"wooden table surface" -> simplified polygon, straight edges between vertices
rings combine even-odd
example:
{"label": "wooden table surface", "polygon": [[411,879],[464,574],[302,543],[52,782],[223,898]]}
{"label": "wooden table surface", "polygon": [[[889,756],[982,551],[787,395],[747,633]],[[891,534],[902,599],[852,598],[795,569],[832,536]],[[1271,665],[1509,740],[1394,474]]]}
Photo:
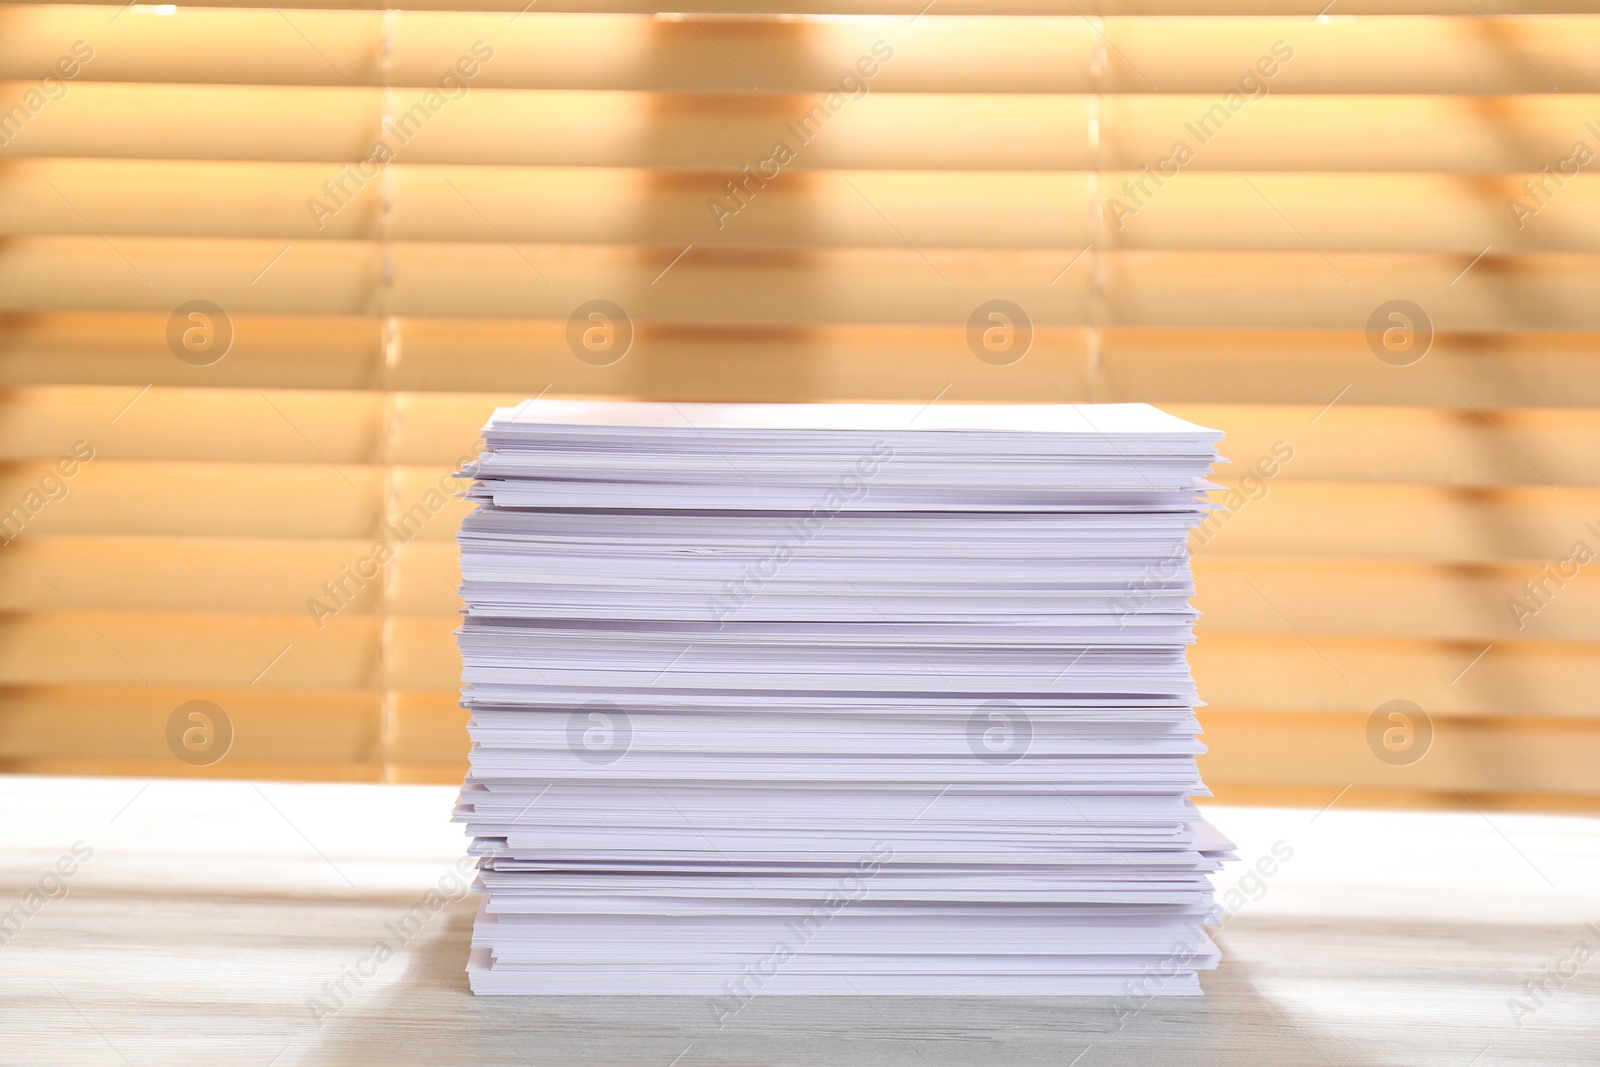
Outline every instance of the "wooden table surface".
{"label": "wooden table surface", "polygon": [[[1218,932],[1224,963],[1204,979],[1207,997],[1118,1004],[1106,999],[759,997],[719,1030],[707,998],[471,998],[463,972],[474,902],[461,896],[452,873],[466,842],[448,818],[454,790],[440,787],[0,777],[0,1064],[495,1064],[590,1064],[693,1067],[706,1064],[1099,1065],[1531,1065],[1600,1064],[1600,819],[1556,816],[1210,808],[1211,819],[1240,844],[1242,860],[1218,881],[1239,904]],[[1294,853],[1269,878],[1240,876],[1279,841]],[[427,921],[403,943],[394,923],[419,904]],[[1544,978],[1547,992],[1532,997],[1523,983]]]}

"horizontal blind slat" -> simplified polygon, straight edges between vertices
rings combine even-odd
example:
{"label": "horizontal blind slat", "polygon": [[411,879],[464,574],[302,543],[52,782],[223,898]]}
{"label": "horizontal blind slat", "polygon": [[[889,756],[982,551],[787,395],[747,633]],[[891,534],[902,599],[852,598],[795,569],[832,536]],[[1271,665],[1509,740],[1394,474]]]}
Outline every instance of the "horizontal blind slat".
{"label": "horizontal blind slat", "polygon": [[[740,175],[610,168],[541,168],[395,164],[389,171],[389,234],[394,240],[752,247],[853,247],[1082,248],[1096,237],[1085,205],[1098,190],[1115,223],[1100,240],[1102,248],[1282,250],[1442,252],[1473,256],[1489,244],[1501,254],[1600,251],[1600,175],[1570,177],[1536,214],[1515,214],[1507,204],[1533,205],[1525,185],[1553,181],[1539,172],[1476,178],[1426,174],[1187,174],[1158,188],[1139,172],[1108,171],[1097,178],[1082,172],[912,171],[803,172],[729,191]],[[89,233],[85,219],[105,235],[373,240],[378,238],[384,183],[366,180],[332,213],[321,184],[338,175],[325,163],[55,159],[0,164],[0,236]]]}
{"label": "horizontal blind slat", "polygon": [[[305,463],[321,460],[339,467],[387,462],[449,469],[471,458],[480,429],[495,408],[515,404],[522,394],[398,392],[391,394],[393,420],[386,427],[384,395],[376,392],[147,387],[59,385],[0,388],[0,462],[26,463],[71,458],[76,447],[92,448],[95,461]],[[1299,482],[1394,483],[1459,487],[1600,485],[1600,420],[1593,409],[1548,410],[1495,407],[1494,411],[1368,406],[1353,389],[1330,408],[1283,404],[1172,404],[1168,409],[1190,421],[1224,430],[1221,451],[1234,465],[1221,467],[1213,476],[1231,486],[1252,469],[1274,485]],[[1014,402],[1058,402],[1036,394],[1015,396]]]}
{"label": "horizontal blind slat", "polygon": [[194,537],[220,536],[367,539],[376,536],[383,522],[383,469],[375,465],[337,464],[320,460],[308,443],[302,463],[145,463],[98,459],[79,465],[70,477],[63,477],[54,461],[0,465],[0,501],[4,501],[10,536],[95,535],[112,533],[139,536]]}
{"label": "horizontal blind slat", "polygon": [[[1541,577],[1539,568],[1521,564],[1438,565],[1389,560],[1303,560],[1287,558],[1208,556],[1202,553],[1193,562],[1197,592],[1191,603],[1204,614],[1196,623],[1197,640],[1202,644],[1214,633],[1302,633],[1310,643],[1323,634],[1480,642],[1511,641],[1532,637],[1542,641],[1600,641],[1600,574],[1577,571],[1531,622],[1508,607],[1510,599],[1527,597],[1522,583]],[[1349,675],[1332,659],[1323,659],[1322,670],[1343,681]]]}
{"label": "horizontal blind slat", "polygon": [[[1074,401],[1139,400],[1164,404],[1310,404],[1307,420],[1348,388],[1339,404],[1426,406],[1465,412],[1479,406],[1546,409],[1600,407],[1600,333],[1436,333],[1426,357],[1400,374],[1376,358],[1362,329],[1302,330],[1101,327],[1096,366],[1087,328],[1036,326],[1033,346],[1021,361],[1001,369],[979,362],[967,346],[964,326],[820,323],[804,327],[637,323],[630,357],[605,368],[583,363],[568,347],[565,321],[400,317],[393,322],[398,342],[386,378],[393,389],[520,398],[547,389],[557,395],[656,397],[655,387],[677,400],[926,400],[948,385],[957,397],[980,402],[1033,402],[1063,395]],[[168,312],[0,312],[0,385],[108,383],[126,386],[129,401],[144,387],[378,389],[386,380],[381,321],[370,317],[232,315],[235,345],[219,363],[197,368],[179,360],[167,345]]]}
{"label": "horizontal blind slat", "polygon": [[1600,800],[1600,784],[1590,770],[1600,757],[1600,730],[1568,724],[1528,724],[1513,722],[1451,722],[1442,730],[1437,722],[1427,757],[1405,766],[1392,766],[1374,757],[1366,742],[1366,718],[1358,715],[1285,718],[1266,714],[1204,714],[1203,721],[1211,750],[1199,758],[1201,774],[1231,783],[1259,786],[1301,786],[1309,782],[1324,782],[1332,786],[1468,792],[1548,792],[1574,794]]}
{"label": "horizontal blind slat", "polygon": [[302,615],[313,622],[326,620],[331,612],[341,616],[372,616],[384,612],[383,574],[370,562],[374,540],[340,540],[229,538],[134,538],[112,534],[99,536],[20,536],[0,558],[0,612],[48,612],[70,605],[83,611],[138,611]]}
{"label": "horizontal blind slat", "polygon": [[[481,89],[455,99],[410,88],[394,89],[389,126],[384,126],[380,90],[372,88],[146,85],[82,83],[34,116],[0,148],[0,158],[63,156],[170,159],[302,160],[362,164],[369,178],[385,154],[397,162],[702,169],[901,169],[1064,170],[1153,168],[1170,176],[1189,171],[1394,171],[1465,174],[1525,173],[1561,163],[1600,113],[1595,93],[1480,97],[1389,95],[1309,96],[1271,95],[1231,108],[1214,95],[1105,96],[1099,105],[1100,150],[1087,136],[1095,99],[1087,95],[873,93],[857,99],[816,94],[689,94]],[[0,83],[0,98],[20,98],[33,86],[15,81]],[[1182,141],[1192,158],[1175,159],[1174,145]]]}
{"label": "horizontal blind slat", "polygon": [[[945,0],[939,7],[943,14],[987,16],[1273,16],[1307,18],[1305,7],[1296,0]],[[925,0],[696,0],[688,9],[694,17],[765,17],[890,15],[913,17],[925,12]],[[1587,14],[1592,8],[1581,0],[1344,0],[1339,18],[1357,15],[1414,15],[1482,17],[1484,13],[1499,15]],[[296,0],[295,9],[515,12],[523,10],[518,0]],[[542,0],[540,12],[633,13],[672,19],[686,18],[683,11],[655,0]],[[272,0],[214,0],[206,6],[226,8],[273,7]],[[83,0],[91,6],[121,8],[119,0]],[[156,5],[139,5],[154,15]]]}
{"label": "horizontal blind slat", "polygon": [[59,611],[0,617],[0,686],[109,684],[204,687],[250,687],[255,679],[279,689],[370,690],[380,686],[381,620],[353,615],[327,619],[320,630],[307,614],[245,615],[186,613],[74,611],[64,604]]}
{"label": "horizontal blind slat", "polygon": [[[636,323],[720,323],[763,326],[853,323],[962,325],[979,305],[999,294],[1019,305],[1037,326],[1090,324],[1090,271],[1074,250],[921,248],[724,249],[399,241],[391,246],[392,280],[386,292],[389,315],[564,319],[589,299],[611,299]],[[1516,256],[1307,251],[1113,251],[1096,257],[1106,309],[1101,325],[1253,329],[1358,328],[1399,292],[1424,309],[1435,331],[1600,331],[1600,306],[1590,298],[1600,282],[1600,255],[1564,253]],[[0,246],[0,311],[167,311],[196,298],[212,300],[230,313],[376,315],[385,294],[379,242],[324,241],[285,246],[277,240],[79,236],[17,238]]]}
{"label": "horizontal blind slat", "polygon": [[191,700],[205,700],[220,708],[232,730],[232,743],[224,760],[236,774],[236,760],[320,763],[374,762],[380,759],[381,703],[377,694],[345,691],[308,691],[196,686],[104,686],[80,685],[0,689],[5,714],[0,716],[0,767],[13,760],[98,759],[162,759],[183,767],[167,747],[167,722],[179,707]]}
{"label": "horizontal blind slat", "polygon": [[[1487,717],[1506,716],[1600,718],[1600,649],[1590,644],[1549,641],[1497,642],[1484,654],[1485,642],[1389,639],[1366,636],[1318,635],[1315,649],[1299,635],[1213,633],[1190,648],[1195,679],[1210,708],[1238,712],[1304,713],[1370,711],[1389,699],[1408,698],[1434,715]],[[1323,655],[1341,666],[1349,682],[1329,670]]]}
{"label": "horizontal blind slat", "polygon": [[[1304,15],[1229,19],[1109,17],[1097,29],[1070,8],[1053,18],[946,14],[942,3],[915,20],[885,15],[828,21],[762,18],[666,20],[630,14],[551,14],[509,21],[499,12],[400,11],[391,19],[387,71],[381,69],[382,18],[377,11],[183,7],[162,18],[140,8],[111,24],[92,6],[16,4],[0,7],[0,78],[25,79],[51,67],[72,41],[93,42],[93,58],[75,74],[82,81],[269,84],[438,86],[451,72],[472,71],[466,83],[476,88],[611,89],[670,91],[830,91],[866,57],[871,91],[1210,93],[1236,92],[1251,73],[1272,72],[1244,85],[1248,92],[1301,93],[1395,92],[1477,94],[1600,91],[1600,74],[1587,59],[1600,44],[1600,30],[1587,18],[1444,19],[1392,16],[1379,20],[1309,21]],[[1090,65],[1101,33],[1110,47],[1098,83]],[[476,44],[487,60],[457,67]],[[1272,46],[1292,58],[1276,63]],[[874,46],[891,58],[875,63]]]}

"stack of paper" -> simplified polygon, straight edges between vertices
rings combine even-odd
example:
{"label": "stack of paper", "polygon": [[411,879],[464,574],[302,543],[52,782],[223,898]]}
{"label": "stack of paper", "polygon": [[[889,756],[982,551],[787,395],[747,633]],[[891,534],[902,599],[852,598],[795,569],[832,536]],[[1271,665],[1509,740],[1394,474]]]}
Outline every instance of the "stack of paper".
{"label": "stack of paper", "polygon": [[483,897],[468,973],[476,993],[689,993],[709,995],[724,1018],[757,993],[1056,994],[1199,993],[1195,972],[1218,959],[1199,924],[1215,919],[1209,875],[1232,849],[1197,814],[1195,693],[1184,655],[1195,615],[1185,533],[1203,517],[1218,434],[1144,406],[742,405],[535,401],[495,412],[471,476],[477,509],[462,526],[464,700],[474,746],[457,816],[473,834]]}

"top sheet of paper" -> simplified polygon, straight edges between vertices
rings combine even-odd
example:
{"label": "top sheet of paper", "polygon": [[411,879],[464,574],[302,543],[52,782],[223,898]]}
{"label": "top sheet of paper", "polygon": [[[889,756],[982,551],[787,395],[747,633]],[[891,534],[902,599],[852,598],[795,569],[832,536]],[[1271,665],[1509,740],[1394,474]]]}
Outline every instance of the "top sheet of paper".
{"label": "top sheet of paper", "polygon": [[680,403],[539,399],[496,410],[490,424],[632,427],[651,429],[821,431],[981,431],[1143,436],[1183,435],[1206,441],[1220,440],[1222,433],[1181,419],[1148,404],[808,404]]}

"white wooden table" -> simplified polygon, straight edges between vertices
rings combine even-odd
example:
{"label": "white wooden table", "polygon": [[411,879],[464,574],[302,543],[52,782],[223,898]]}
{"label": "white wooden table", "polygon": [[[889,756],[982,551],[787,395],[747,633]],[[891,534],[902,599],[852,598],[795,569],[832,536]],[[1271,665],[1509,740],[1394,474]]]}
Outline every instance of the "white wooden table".
{"label": "white wooden table", "polygon": [[[1206,998],[1155,1001],[1119,1021],[1109,1000],[758,997],[719,1032],[706,998],[471,998],[462,973],[474,904],[457,893],[451,872],[464,853],[464,837],[448,819],[454,791],[435,787],[0,777],[0,1064],[532,1064],[587,1064],[695,1067],[708,1064],[1101,1065],[1529,1065],[1600,1064],[1600,818],[1211,808],[1211,819],[1238,841],[1246,864],[1284,841],[1294,854],[1271,878],[1246,883],[1248,898],[1219,930],[1223,967],[1205,978]],[[439,891],[441,906],[402,944],[393,924]],[[1548,967],[1577,973],[1534,1001],[1523,987]],[[1583,940],[1595,955],[1579,965],[1572,948]],[[399,950],[384,962],[372,951],[379,941]],[[1243,863],[1221,878],[1223,888],[1238,883]],[[1513,1018],[1511,997],[1532,1009]],[[19,902],[23,920],[3,918]]]}

